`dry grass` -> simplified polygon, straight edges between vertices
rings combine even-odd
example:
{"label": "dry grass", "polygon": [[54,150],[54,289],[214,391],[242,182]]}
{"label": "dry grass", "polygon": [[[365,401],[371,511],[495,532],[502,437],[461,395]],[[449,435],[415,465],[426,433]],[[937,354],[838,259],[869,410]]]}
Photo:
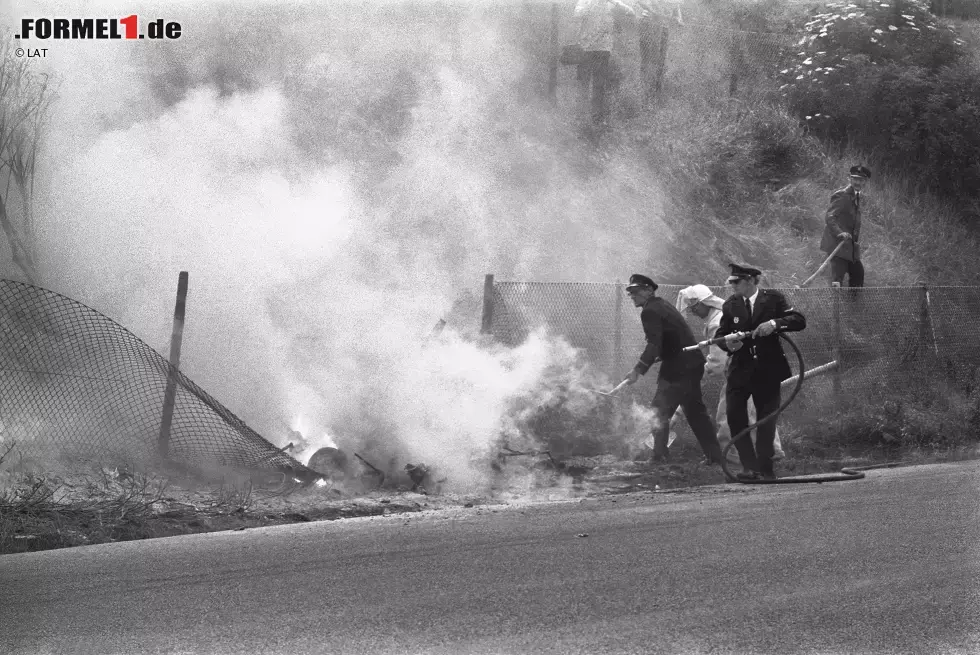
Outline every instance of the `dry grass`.
{"label": "dry grass", "polygon": [[[380,489],[376,480],[344,485],[304,485],[282,475],[236,473],[216,478],[189,477],[184,471],[138,470],[130,464],[111,467],[90,462],[38,461],[6,462],[0,455],[0,554],[24,552],[226,530],[234,530],[309,521],[423,511],[428,508],[486,504],[487,498],[451,495],[436,497],[410,492],[405,485],[392,484]],[[10,446],[3,455],[10,456]]]}

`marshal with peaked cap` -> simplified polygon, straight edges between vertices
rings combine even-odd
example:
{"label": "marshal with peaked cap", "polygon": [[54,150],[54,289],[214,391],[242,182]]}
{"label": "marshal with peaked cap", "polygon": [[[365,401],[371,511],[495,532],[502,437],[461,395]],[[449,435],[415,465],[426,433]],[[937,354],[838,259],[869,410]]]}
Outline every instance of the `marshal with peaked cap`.
{"label": "marshal with peaked cap", "polygon": [[632,274],[629,279],[629,283],[626,287],[626,290],[643,287],[649,287],[653,290],[657,290],[658,285],[650,278],[641,274]]}
{"label": "marshal with peaked cap", "polygon": [[871,171],[866,167],[862,165],[857,165],[850,168],[850,176],[862,178],[867,179],[871,179]]}
{"label": "marshal with peaked cap", "polygon": [[729,283],[743,279],[746,279],[757,276],[761,276],[762,272],[756,268],[744,265],[730,263],[731,273],[727,280]]}

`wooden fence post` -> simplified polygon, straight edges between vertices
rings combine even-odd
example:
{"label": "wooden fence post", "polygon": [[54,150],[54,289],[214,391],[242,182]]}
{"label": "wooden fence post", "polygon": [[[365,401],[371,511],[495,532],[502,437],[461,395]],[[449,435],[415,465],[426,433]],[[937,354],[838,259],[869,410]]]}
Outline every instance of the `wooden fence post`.
{"label": "wooden fence post", "polygon": [[841,374],[844,368],[844,364],[841,345],[842,339],[841,315],[842,311],[842,296],[843,290],[838,282],[832,282],[833,295],[832,326],[834,360],[838,363],[834,371],[833,383],[834,403],[837,412],[838,432],[838,437],[842,437],[843,429],[843,414],[841,403],[843,396],[841,386]]}
{"label": "wooden fence post", "polygon": [[158,441],[158,453],[163,458],[167,458],[169,454],[170,433],[175,402],[176,390],[176,373],[179,367],[188,283],[188,274],[185,270],[179,274],[176,304],[175,307],[169,361],[170,365],[164,399],[163,413]]}
{"label": "wooden fence post", "polygon": [[654,82],[654,91],[659,102],[662,96],[663,82],[667,65],[667,61],[670,37],[670,26],[665,21],[660,37],[659,43],[657,43],[658,52],[657,65]]}
{"label": "wooden fence post", "polygon": [[493,302],[494,284],[494,274],[486,274],[485,279],[483,298],[483,306],[481,334],[492,334],[493,322],[493,314],[494,306]]}
{"label": "wooden fence post", "polygon": [[731,67],[730,71],[729,88],[729,95],[733,97],[738,91],[740,70],[744,63],[741,45],[738,32],[732,32],[729,45],[729,63]]}
{"label": "wooden fence post", "polygon": [[622,333],[623,329],[622,318],[622,303],[621,282],[616,280],[614,288],[614,330],[613,353],[613,369],[611,376],[614,380],[621,374],[622,366]]}
{"label": "wooden fence post", "polygon": [[550,17],[549,61],[548,98],[553,104],[557,102],[558,68],[559,32],[559,26],[558,3],[554,2],[551,4]]}

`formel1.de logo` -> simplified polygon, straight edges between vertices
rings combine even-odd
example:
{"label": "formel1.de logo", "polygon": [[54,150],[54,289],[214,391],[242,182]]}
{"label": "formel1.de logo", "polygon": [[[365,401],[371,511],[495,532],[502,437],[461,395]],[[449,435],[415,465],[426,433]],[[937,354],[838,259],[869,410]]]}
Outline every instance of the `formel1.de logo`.
{"label": "formel1.de logo", "polygon": [[121,18],[21,18],[21,29],[13,38],[27,40],[34,39],[45,40],[49,39],[70,40],[101,39],[176,39],[180,37],[182,30],[180,23],[157,18],[145,22],[145,32],[141,30],[140,20],[137,13]]}

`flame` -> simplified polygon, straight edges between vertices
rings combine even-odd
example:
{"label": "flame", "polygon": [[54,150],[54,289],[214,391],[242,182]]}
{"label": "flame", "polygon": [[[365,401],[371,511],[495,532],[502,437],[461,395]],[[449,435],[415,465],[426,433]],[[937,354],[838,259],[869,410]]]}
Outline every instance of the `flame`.
{"label": "flame", "polygon": [[311,438],[306,435],[315,432],[315,427],[307,419],[303,413],[297,413],[290,425],[290,429],[299,434],[300,442],[295,444],[297,446],[296,457],[300,461],[305,462],[319,449],[325,447],[331,447],[338,448],[337,443],[329,433],[323,432],[321,438]]}

